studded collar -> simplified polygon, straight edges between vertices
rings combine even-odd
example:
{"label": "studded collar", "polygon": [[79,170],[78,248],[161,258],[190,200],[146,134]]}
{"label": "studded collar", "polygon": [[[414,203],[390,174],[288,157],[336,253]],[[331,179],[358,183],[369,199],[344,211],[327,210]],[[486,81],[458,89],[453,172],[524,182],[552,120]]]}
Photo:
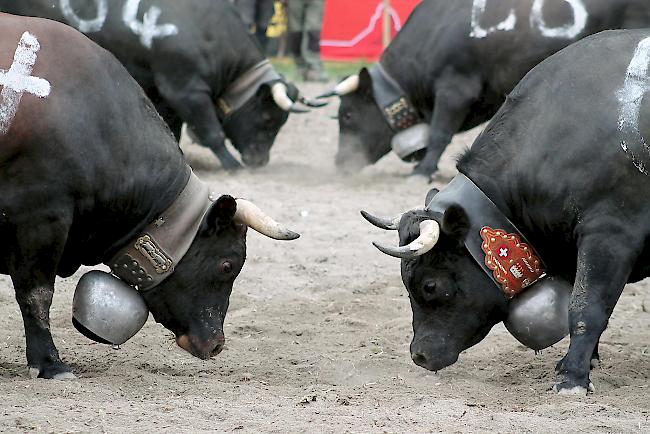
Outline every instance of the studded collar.
{"label": "studded collar", "polygon": [[203,182],[192,172],[186,186],[168,209],[152,222],[137,236],[120,249],[106,265],[110,267],[113,274],[128,284],[142,291],[153,288],[171,275],[176,267],[188,250],[198,231],[203,218],[212,204],[207,185]]}

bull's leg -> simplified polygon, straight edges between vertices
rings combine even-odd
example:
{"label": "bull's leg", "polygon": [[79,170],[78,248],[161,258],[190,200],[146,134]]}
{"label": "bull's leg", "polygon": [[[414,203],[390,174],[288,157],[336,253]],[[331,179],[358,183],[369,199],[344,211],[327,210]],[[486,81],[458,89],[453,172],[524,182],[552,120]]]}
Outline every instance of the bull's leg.
{"label": "bull's leg", "polygon": [[[52,300],[57,263],[63,249],[67,230],[56,224],[24,225],[30,230],[16,232],[16,239],[21,241],[14,250],[11,262],[11,276],[24,323],[26,342],[26,354],[30,374],[43,378],[65,379],[74,377],[69,367],[61,361],[50,332],[50,323],[49,312]],[[43,245],[44,240],[50,241],[48,245]]]}
{"label": "bull's leg", "polygon": [[[591,369],[595,369],[599,367],[600,361],[600,357],[598,348],[599,344],[597,343],[596,342],[596,346],[593,351],[591,356],[590,365]],[[566,357],[565,355],[556,365],[556,369],[555,367],[556,374],[557,373],[561,372],[564,368],[564,361]]]}
{"label": "bull's leg", "polygon": [[451,142],[453,135],[459,131],[473,103],[479,98],[482,87],[480,77],[463,75],[454,72],[450,72],[436,81],[434,104],[434,109],[430,125],[431,135],[425,156],[421,162],[415,167],[413,174],[431,177],[437,169],[439,160],[447,145]]}
{"label": "bull's leg", "polygon": [[195,83],[198,79],[181,82],[167,76],[169,74],[157,74],[155,78],[158,89],[167,102],[188,125],[197,136],[201,144],[210,148],[216,155],[226,170],[235,170],[241,167],[240,163],[233,157],[226,147],[225,142],[226,137],[220,123],[212,100],[209,86],[204,83]]}
{"label": "bull's leg", "polygon": [[180,142],[183,121],[178,115],[173,108],[169,107],[166,101],[161,101],[155,104],[155,105],[158,112],[169,127],[176,140]]}
{"label": "bull's leg", "polygon": [[[559,365],[558,381],[554,389],[560,393],[585,393],[593,388],[589,376],[594,354],[598,354],[597,345],[601,335],[606,328],[609,318],[628,279],[637,254],[635,239],[626,236],[625,230],[621,229],[616,238],[604,236],[600,233],[590,234],[582,237],[579,246],[576,278],[569,308],[570,346],[566,355]],[[613,232],[610,226],[608,234]]]}

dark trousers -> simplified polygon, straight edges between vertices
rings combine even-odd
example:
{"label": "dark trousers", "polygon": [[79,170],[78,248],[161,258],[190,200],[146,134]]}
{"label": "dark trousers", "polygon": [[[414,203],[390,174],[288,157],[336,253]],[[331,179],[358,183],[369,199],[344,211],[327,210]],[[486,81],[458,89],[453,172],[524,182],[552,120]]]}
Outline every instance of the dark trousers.
{"label": "dark trousers", "polygon": [[274,0],[235,0],[235,5],[239,11],[241,17],[247,27],[252,32],[254,32],[263,49],[266,49],[268,39],[266,35],[269,23],[274,14]]}

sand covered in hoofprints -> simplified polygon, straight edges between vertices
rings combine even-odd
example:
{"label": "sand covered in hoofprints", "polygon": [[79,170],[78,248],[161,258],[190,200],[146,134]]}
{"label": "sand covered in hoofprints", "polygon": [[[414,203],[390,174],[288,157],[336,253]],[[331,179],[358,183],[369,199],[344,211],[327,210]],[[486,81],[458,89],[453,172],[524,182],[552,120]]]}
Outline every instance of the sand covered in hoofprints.
{"label": "sand covered in hoofprints", "polygon": [[[274,146],[269,166],[259,171],[228,176],[208,149],[185,143],[183,147],[196,172],[217,191],[251,199],[271,215],[303,235],[297,242],[276,242],[248,231],[248,258],[240,277],[236,280],[225,326],[227,346],[221,355],[210,361],[197,360],[176,347],[170,333],[150,319],[145,328],[119,351],[91,342],[76,332],[70,321],[72,296],[76,282],[85,269],[68,279],[59,279],[51,312],[53,335],[64,360],[71,363],[80,379],[66,382],[29,379],[26,368],[23,325],[9,277],[0,278],[0,432],[261,432],[492,432],[650,432],[650,285],[645,282],[627,287],[601,340],[602,366],[591,374],[597,393],[586,397],[561,397],[547,391],[554,382],[553,367],[566,350],[568,339],[537,356],[522,346],[499,325],[482,343],[464,352],[456,365],[434,374],[412,364],[408,351],[411,335],[411,310],[399,274],[399,261],[378,253],[370,241],[398,242],[395,232],[384,232],[367,224],[359,215],[360,208],[388,215],[423,203],[429,185],[404,178],[412,168],[391,156],[351,177],[338,177],[333,164],[339,125],[327,117],[336,113],[335,105],[306,116],[291,116]],[[454,174],[454,157],[471,144],[479,129],[456,137],[444,157],[443,170],[435,184],[441,188]],[[302,86],[306,94],[318,94],[325,86]]]}

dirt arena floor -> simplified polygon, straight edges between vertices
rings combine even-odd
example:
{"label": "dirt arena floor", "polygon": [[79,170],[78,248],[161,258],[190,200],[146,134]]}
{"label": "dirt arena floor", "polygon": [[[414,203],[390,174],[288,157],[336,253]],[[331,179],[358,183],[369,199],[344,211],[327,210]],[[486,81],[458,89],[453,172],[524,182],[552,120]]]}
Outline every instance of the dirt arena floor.
{"label": "dirt arena floor", "polygon": [[[303,236],[294,243],[275,242],[249,231],[248,260],[235,284],[225,328],[227,347],[219,357],[210,361],[197,360],[176,347],[170,333],[150,319],[143,330],[119,350],[87,341],[71,324],[71,304],[74,287],[83,270],[70,279],[59,279],[51,312],[53,335],[63,358],[72,365],[79,379],[72,381],[30,380],[25,364],[23,326],[9,278],[0,275],[0,432],[278,432],[372,432],[489,432],[510,433],[537,432],[650,432],[650,283],[628,286],[601,341],[602,365],[591,374],[597,393],[584,397],[562,397],[548,391],[554,380],[553,368],[568,346],[567,339],[538,355],[522,346],[499,325],[483,342],[463,353],[456,365],[435,374],[417,367],[410,361],[411,312],[399,273],[399,262],[374,250],[371,240],[396,241],[396,235],[371,227],[358,215],[361,208],[389,215],[422,203],[429,187],[423,181],[406,179],[411,167],[391,156],[351,177],[338,176],[333,163],[337,142],[337,123],[328,116],[335,113],[336,107],[291,119],[279,135],[268,167],[231,176],[222,171],[216,159],[207,149],[185,143],[183,149],[198,174],[218,191],[248,198]],[[440,187],[454,175],[454,157],[470,146],[478,130],[457,136],[444,157],[444,167],[435,184]],[[308,95],[318,93],[324,86],[302,86]]]}

